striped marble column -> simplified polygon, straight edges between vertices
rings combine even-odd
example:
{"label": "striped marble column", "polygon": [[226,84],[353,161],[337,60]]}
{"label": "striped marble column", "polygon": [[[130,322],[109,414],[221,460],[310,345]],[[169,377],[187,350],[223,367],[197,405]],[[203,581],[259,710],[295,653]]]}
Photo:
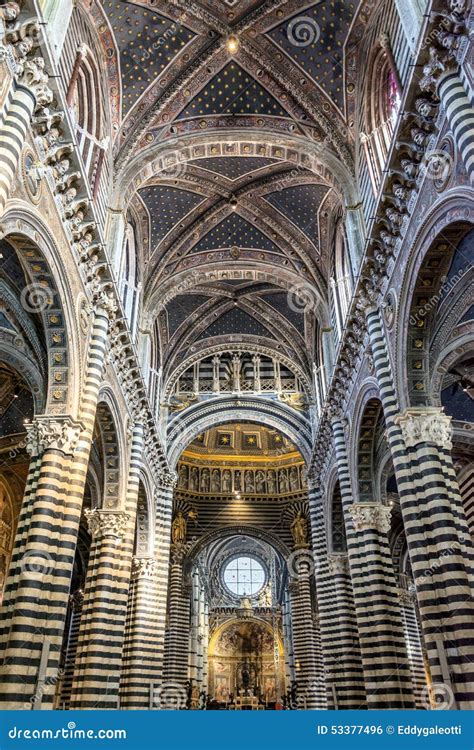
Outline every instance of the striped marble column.
{"label": "striped marble column", "polygon": [[474,110],[469,99],[462,81],[457,71],[447,71],[437,81],[437,92],[454,136],[455,141],[460,152],[467,172],[472,184],[474,180]]}
{"label": "striped marble column", "polygon": [[125,614],[123,610],[127,600],[128,581],[122,572],[122,560],[120,552],[131,517],[123,511],[94,509],[86,512],[87,519],[92,539],[84,597],[84,603],[79,632],[78,645],[70,705],[71,709],[101,709],[118,707],[118,693],[121,664]]}
{"label": "striped marble column", "polygon": [[57,708],[62,709],[68,709],[70,705],[71,691],[77,652],[79,629],[83,606],[84,596],[81,590],[71,596],[71,613],[68,631],[66,651],[63,662],[61,666],[61,684],[57,700]]}
{"label": "striped marble column", "polygon": [[191,596],[191,609],[190,632],[189,665],[189,676],[194,686],[199,680],[199,672],[202,670],[200,648],[200,641],[199,637],[200,633],[200,595],[199,574],[197,568],[192,573]]}
{"label": "striped marble column", "polygon": [[36,58],[22,62],[23,72],[18,81],[14,81],[14,90],[6,113],[0,127],[0,216],[2,215],[18,170],[20,156],[30,128],[32,115],[37,107],[50,105],[54,95],[47,86],[48,76],[44,71],[44,61],[40,58]]}
{"label": "striped marble column", "polygon": [[316,672],[318,676],[315,686],[314,693],[315,693],[314,698],[318,707],[328,708],[328,700],[325,675],[323,653],[321,634],[320,627],[319,618],[316,614],[313,618],[314,627],[313,634],[314,652],[315,658]]}
{"label": "striped marble column", "polygon": [[310,482],[309,494],[312,546],[314,553],[314,570],[325,675],[328,699],[328,708],[354,709],[366,707],[365,688],[351,579],[346,555],[329,555],[326,528],[326,514],[321,491],[315,482]]}
{"label": "striped marble column", "polygon": [[108,509],[107,498],[104,498],[104,508],[85,511],[92,537],[92,543],[86,581],[84,603],[78,642],[78,651],[71,698],[71,708],[117,708],[122,663],[122,657],[135,535],[136,515],[144,441],[144,429],[141,421],[137,421],[133,427],[132,441],[124,510]]}
{"label": "striped marble column", "polygon": [[3,644],[2,662],[0,672],[0,704],[1,708],[51,707],[54,695],[76,543],[81,511],[81,501],[71,494],[71,469],[83,425],[69,417],[37,416],[33,423],[27,426],[29,447],[33,456],[35,481],[29,484],[25,501],[27,507],[19,526],[14,548],[14,563],[10,568],[7,586],[9,596],[2,608]]}
{"label": "striped marble column", "polygon": [[404,637],[398,598],[398,591],[388,541],[388,533],[390,526],[390,509],[378,503],[366,504],[353,502],[343,423],[340,417],[334,417],[332,423],[345,525],[348,551],[368,707],[380,709],[414,707],[413,691]]}
{"label": "striped marble column", "polygon": [[[474,618],[474,606],[471,586],[470,553],[464,530],[466,526],[462,518],[462,502],[457,489],[446,432],[446,421],[441,431],[439,425],[431,431],[418,425],[414,414],[399,415],[392,373],[379,311],[374,307],[369,307],[366,313],[375,370],[378,381],[387,429],[386,433],[392,454],[404,525],[415,584],[425,644],[433,683],[446,693],[451,707],[472,708],[474,646],[466,634]],[[430,431],[432,439],[426,439]],[[405,445],[405,436],[410,444]]]}
{"label": "striped marble column", "polygon": [[22,568],[22,564],[35,495],[42,461],[42,450],[36,451],[39,447],[36,441],[27,442],[26,450],[31,456],[22,505],[20,510],[15,539],[7,577],[4,589],[2,604],[0,611],[0,659],[3,660],[4,651],[8,637],[19,578]]}
{"label": "striped marble column", "polygon": [[140,709],[145,710],[152,707],[153,685],[160,681],[162,666],[163,650],[162,618],[158,607],[159,593],[158,560],[151,557],[134,557],[129,595],[120,687],[120,709]]}
{"label": "striped marble column", "polygon": [[[169,571],[170,544],[173,488],[176,482],[174,473],[163,471],[156,476],[158,484],[155,491],[154,526],[154,552],[153,557],[135,559],[132,571],[132,578],[129,599],[120,691],[120,707],[130,709],[160,708],[163,678]],[[167,697],[163,694],[164,702]]]}
{"label": "striped marble column", "polygon": [[0,129],[0,217],[3,213],[18,169],[20,156],[23,146],[26,142],[26,137],[29,130],[33,113],[36,105],[36,101],[33,91],[26,87],[16,84],[8,111]]}
{"label": "striped marble column", "polygon": [[0,672],[0,708],[23,708],[25,704],[43,708],[51,708],[56,690],[60,653],[68,603],[70,581],[72,573],[98,398],[105,358],[110,315],[113,311],[109,295],[102,296],[100,287],[95,298],[96,305],[90,338],[78,417],[39,415],[28,429],[27,447],[32,457],[6,585],[7,594],[0,610],[1,659]]}
{"label": "striped marble column", "polygon": [[[174,546],[171,553],[171,562],[169,586],[168,638],[165,659],[165,669],[161,695],[169,697],[174,701],[173,691],[176,691],[176,699],[180,701],[179,687],[184,687],[188,677],[188,661],[190,626],[190,606],[191,586],[185,583],[183,567],[184,551],[181,546]],[[165,699],[164,703],[168,703],[168,698]],[[167,706],[162,704],[162,708]]]}
{"label": "striped marble column", "polygon": [[474,618],[473,584],[474,578],[474,552],[464,507],[457,482],[451,456],[451,418],[443,414],[441,409],[433,407],[419,407],[407,410],[394,420],[401,428],[408,456],[412,466],[416,466],[419,491],[423,498],[423,505],[418,505],[418,511],[422,515],[425,532],[430,541],[431,560],[429,567],[414,574],[418,597],[427,603],[432,601],[433,590],[437,592],[444,605],[456,619],[456,623],[439,617],[432,610],[429,622],[424,621],[425,642],[430,663],[435,659],[439,660],[440,671],[431,670],[433,681],[449,684],[448,680],[454,682],[450,687],[456,694],[454,699],[465,707],[472,707],[472,696],[474,692],[474,644],[468,635]]}
{"label": "striped marble column", "polygon": [[318,672],[318,662],[314,634],[313,611],[311,599],[310,578],[313,568],[309,564],[308,549],[296,549],[293,554],[292,570],[294,574],[288,586],[290,599],[295,675],[297,686],[297,693],[298,709],[325,709],[327,705],[326,696],[324,688],[324,675],[322,663]]}
{"label": "striped marble column", "polygon": [[414,599],[415,593],[403,588],[399,588],[399,594],[400,608],[407,647],[407,651],[416,706],[416,708],[422,710],[426,708],[426,702],[424,699],[424,693],[427,682],[425,672],[423,654],[417,617],[416,615]]}

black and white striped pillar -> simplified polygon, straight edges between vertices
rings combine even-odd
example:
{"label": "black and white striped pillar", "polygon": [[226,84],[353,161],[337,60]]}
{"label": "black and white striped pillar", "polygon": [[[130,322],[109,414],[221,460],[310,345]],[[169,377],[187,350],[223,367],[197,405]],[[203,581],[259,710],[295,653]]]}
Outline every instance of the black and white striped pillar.
{"label": "black and white striped pillar", "polygon": [[190,608],[191,586],[184,581],[183,560],[185,551],[180,547],[175,546],[171,552],[171,562],[169,584],[168,634],[162,694],[168,694],[170,690],[170,685],[177,686],[184,686],[188,678],[188,655],[190,644]]}
{"label": "black and white striped pillar", "polygon": [[390,526],[390,508],[377,503],[353,503],[353,498],[343,424],[340,418],[333,418],[332,423],[345,525],[348,551],[368,707],[378,709],[414,708],[413,690],[399,605],[398,592],[388,541],[388,533]]}
{"label": "black and white striped pillar", "polygon": [[121,668],[124,622],[123,601],[126,605],[129,584],[121,569],[121,552],[130,518],[124,511],[96,509],[87,512],[87,519],[92,539],[84,597],[84,605],[81,619],[70,707],[74,709],[118,709],[118,693]]}
{"label": "black and white striped pillar", "polygon": [[29,434],[28,443],[33,456],[34,468],[30,475],[25,498],[26,510],[19,525],[14,548],[14,561],[10,569],[7,586],[9,596],[2,608],[3,644],[0,672],[0,705],[4,708],[51,708],[56,690],[57,675],[69,594],[76,542],[79,527],[82,499],[75,492],[72,468],[75,464],[78,441],[83,425],[69,417],[40,415],[28,427]]}
{"label": "black and white striped pillar", "polygon": [[77,420],[69,416],[39,415],[28,429],[27,447],[32,457],[6,585],[7,594],[0,610],[0,708],[19,709],[33,705],[37,708],[52,708],[58,680],[58,670],[78,533],[99,392],[105,360],[110,314],[106,298],[98,298],[94,315]]}
{"label": "black and white striped pillar", "polygon": [[471,555],[465,536],[467,525],[463,516],[462,501],[456,484],[446,429],[446,421],[438,420],[434,427],[429,426],[430,419],[422,426],[424,417],[411,413],[399,415],[394,383],[379,310],[374,307],[367,309],[366,314],[375,371],[378,381],[387,429],[386,433],[392,455],[411,565],[414,577],[423,633],[432,679],[448,697],[447,703],[453,708],[470,708],[474,684],[474,660],[472,639],[468,639],[467,632],[474,619],[474,606],[471,587],[472,573]]}
{"label": "black and white striped pillar", "polygon": [[424,698],[427,681],[424,665],[423,653],[417,616],[415,608],[415,593],[403,588],[399,588],[399,594],[400,608],[407,647],[408,657],[415,700],[416,708],[420,710],[426,709]]}
{"label": "black and white striped pillar", "polygon": [[159,564],[157,559],[152,557],[135,557],[133,561],[128,606],[120,687],[120,709],[153,709],[153,686],[160,682],[162,669],[163,649],[162,617],[157,605],[159,601]]}
{"label": "black and white striped pillar", "polygon": [[323,665],[318,659],[318,653],[315,642],[314,623],[314,616],[311,598],[310,579],[312,572],[312,566],[306,549],[296,549],[293,554],[291,567],[293,575],[288,587],[290,599],[295,679],[297,684],[297,691],[298,709],[325,709],[327,705]]}
{"label": "black and white striped pillar", "polygon": [[458,72],[454,71],[447,71],[438,79],[437,86],[438,95],[441,101],[441,105],[445,111],[447,119],[452,130],[456,144],[461,154],[467,172],[472,184],[474,180],[474,110]]}
{"label": "black and white striped pillar", "polygon": [[84,603],[79,635],[78,649],[71,701],[71,708],[117,708],[122,662],[122,654],[124,639],[135,533],[136,517],[144,442],[144,427],[138,420],[133,427],[131,449],[124,505],[124,510],[108,509],[106,497],[102,508],[86,512],[93,540],[87,574]]}
{"label": "black and white striped pillar", "polygon": [[366,707],[365,688],[351,580],[346,556],[328,554],[328,548],[326,514],[323,502],[322,494],[317,484],[310,481],[309,498],[312,544],[314,555],[314,571],[325,676],[327,691],[328,708],[355,709]]}
{"label": "black and white striped pillar", "polygon": [[33,91],[29,88],[20,84],[15,84],[14,92],[4,120],[0,128],[0,216],[2,215],[18,170],[19,161],[22,149],[26,141],[26,137],[30,127],[32,116],[36,106],[36,99]]}

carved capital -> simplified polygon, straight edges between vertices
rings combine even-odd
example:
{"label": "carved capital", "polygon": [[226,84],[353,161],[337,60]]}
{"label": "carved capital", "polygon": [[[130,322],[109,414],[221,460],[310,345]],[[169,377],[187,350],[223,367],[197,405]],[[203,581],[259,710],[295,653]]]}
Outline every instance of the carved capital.
{"label": "carved capital", "polygon": [[158,570],[159,566],[158,561],[154,558],[146,558],[134,557],[132,560],[132,569],[131,574],[132,580],[135,580],[143,578],[147,579],[156,578],[158,574]]}
{"label": "carved capital", "polygon": [[349,564],[347,554],[339,554],[333,553],[328,555],[328,566],[330,574],[349,574]]}
{"label": "carved capital", "polygon": [[69,455],[74,454],[81,433],[84,428],[83,424],[74,420],[68,416],[55,416],[41,415],[35,417],[31,423],[26,423],[27,437],[26,450],[30,455],[35,456],[48,449],[57,450]]}
{"label": "carved capital", "polygon": [[176,472],[164,469],[158,471],[156,479],[159,486],[166,489],[173,489],[177,486],[178,476]]}
{"label": "carved capital", "polygon": [[122,540],[124,536],[128,523],[131,517],[128,513],[120,511],[110,511],[97,509],[86,510],[85,514],[89,530],[93,539],[114,538],[118,540]]}
{"label": "carved capital", "polygon": [[412,607],[414,603],[415,596],[414,592],[409,590],[400,588],[398,592],[399,601],[402,606]]}
{"label": "carved capital", "polygon": [[435,407],[409,408],[395,418],[395,422],[400,425],[405,443],[408,448],[414,447],[423,443],[433,443],[437,446],[450,450],[452,446],[451,435],[452,437],[451,417],[443,413],[442,409]]}
{"label": "carved capital", "polygon": [[91,292],[94,311],[103,314],[110,319],[112,319],[117,311],[118,306],[112,286],[106,282],[102,282],[96,277],[90,281],[89,288]]}
{"label": "carved capital", "polygon": [[353,503],[349,508],[349,512],[355,528],[357,531],[361,531],[375,528],[382,533],[388,533],[390,529],[391,513],[391,508],[380,504]]}

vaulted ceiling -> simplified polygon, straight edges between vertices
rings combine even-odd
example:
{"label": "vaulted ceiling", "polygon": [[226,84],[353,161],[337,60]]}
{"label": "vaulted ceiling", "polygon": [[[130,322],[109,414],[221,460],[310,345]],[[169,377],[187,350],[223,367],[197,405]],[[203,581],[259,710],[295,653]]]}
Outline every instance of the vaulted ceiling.
{"label": "vaulted ceiling", "polygon": [[179,361],[199,342],[224,336],[269,343],[302,361],[314,344],[314,326],[293,290],[302,284],[310,288],[315,299],[310,311],[323,324],[329,269],[328,218],[344,206],[344,175],[351,180],[353,159],[353,80],[343,61],[350,59],[374,3],[343,0],[319,0],[309,3],[298,0],[152,0],[95,0],[89,10],[98,29],[108,67],[111,114],[115,130],[113,149],[117,175],[125,177],[121,188],[138,234],[147,312],[158,320],[162,361]]}

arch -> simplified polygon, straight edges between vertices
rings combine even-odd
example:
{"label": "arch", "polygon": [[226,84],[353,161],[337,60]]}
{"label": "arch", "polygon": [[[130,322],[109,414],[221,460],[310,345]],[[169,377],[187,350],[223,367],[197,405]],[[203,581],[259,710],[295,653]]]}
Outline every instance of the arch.
{"label": "arch", "polygon": [[310,460],[312,448],[311,426],[308,420],[302,415],[275,401],[264,401],[259,398],[234,397],[211,399],[207,401],[198,403],[179,413],[169,422],[167,433],[168,461],[171,467],[175,468],[182,452],[189,443],[202,432],[210,427],[231,422],[244,422],[262,424],[278,430],[298,446],[306,463]]}
{"label": "arch", "polygon": [[183,564],[185,572],[189,575],[195,560],[205,548],[215,542],[235,536],[244,536],[254,538],[264,542],[273,548],[281,557],[284,561],[288,561],[291,555],[291,551],[283,541],[271,532],[263,529],[244,525],[234,525],[213,530],[204,534],[192,543],[186,552],[186,556]]}
{"label": "arch", "polygon": [[355,457],[350,468],[352,482],[358,502],[380,502],[381,498],[378,494],[377,471],[386,449],[381,449],[382,439],[377,443],[378,438],[382,438],[381,426],[384,422],[383,409],[378,387],[373,381],[368,380],[363,385],[359,393],[353,415],[351,428],[350,445],[348,455]]}
{"label": "arch", "polygon": [[124,491],[126,480],[123,469],[125,452],[125,438],[121,430],[116,427],[122,424],[119,408],[109,387],[105,385],[100,389],[96,415],[95,432],[99,442],[98,448],[102,471],[102,486],[103,490],[102,501],[102,507],[106,509],[116,509],[122,506],[124,499]]}
{"label": "arch", "polygon": [[44,410],[51,414],[77,413],[80,394],[80,380],[81,369],[79,361],[80,346],[79,341],[78,316],[73,301],[76,297],[71,287],[64,257],[60,252],[56,242],[41,218],[31,206],[16,201],[15,207],[7,207],[2,222],[2,236],[16,251],[27,277],[31,282],[29,291],[37,301],[48,345],[48,384]]}
{"label": "arch", "polygon": [[[242,624],[243,620],[235,617],[231,617],[219,625],[213,633],[210,639],[208,649],[210,657],[219,638],[225,630],[233,625],[238,625]],[[274,630],[268,621],[255,615],[244,621],[257,623],[261,625],[274,637],[274,632],[277,638],[278,647],[280,655],[283,655],[284,651],[280,633]]]}
{"label": "arch", "polygon": [[328,479],[327,506],[327,517],[326,528],[327,526],[328,553],[340,554],[347,552],[347,548],[345,526],[340,485],[338,474],[337,467],[333,467]]}
{"label": "arch", "polygon": [[172,170],[179,174],[188,161],[209,156],[223,155],[254,156],[265,156],[274,158],[282,162],[290,162],[297,168],[309,170],[338,188],[343,194],[347,205],[356,205],[357,190],[353,176],[332,151],[326,147],[325,143],[310,140],[306,137],[287,133],[283,144],[281,134],[267,130],[256,129],[251,132],[239,130],[230,130],[226,128],[224,132],[208,130],[202,133],[196,132],[180,134],[178,142],[175,136],[158,144],[153,145],[142,151],[133,159],[127,162],[116,183],[123,185],[123,190],[116,190],[111,199],[111,204],[117,211],[125,208],[136,190],[156,174]]}
{"label": "arch", "polygon": [[464,324],[462,328],[463,332],[451,341],[441,352],[431,368],[430,392],[431,396],[432,404],[436,406],[441,406],[441,392],[444,377],[456,363],[470,353],[474,354],[474,326],[471,322],[470,324]]}
{"label": "arch", "polygon": [[[165,382],[165,386],[163,392],[163,397],[165,401],[169,398],[172,392],[178,378],[195,363],[217,354],[232,352],[241,352],[258,354],[277,359],[295,374],[304,386],[307,393],[311,393],[311,384],[306,373],[296,362],[283,354],[277,348],[270,345],[267,347],[263,347],[250,343],[221,344],[213,346],[203,344],[202,350],[196,352],[186,358],[176,367],[172,371]],[[198,342],[194,348],[198,349],[201,342]]]}
{"label": "arch", "polygon": [[321,322],[322,327],[330,327],[330,321],[328,316],[325,290],[321,289],[314,280],[303,277],[292,269],[279,267],[265,261],[255,259],[252,263],[241,261],[232,261],[232,268],[222,269],[222,262],[208,262],[194,268],[190,267],[182,270],[165,280],[160,278],[155,281],[155,287],[150,286],[147,290],[144,302],[144,312],[154,316],[168,303],[178,295],[188,293],[192,289],[197,290],[203,285],[209,283],[230,280],[239,280],[258,283],[267,283],[279,287],[297,297],[312,309],[315,315]]}
{"label": "arch", "polygon": [[[416,292],[421,270],[425,263],[430,260],[429,254],[432,250],[434,260],[439,247],[447,241],[457,244],[474,224],[474,200],[469,189],[457,188],[443,195],[427,215],[412,239],[404,273],[399,286],[401,292],[398,305],[395,329],[395,349],[397,356],[394,381],[399,384],[398,391],[398,399],[401,411],[412,404],[411,393],[418,393],[421,402],[428,392],[429,374],[429,364],[427,360],[428,344],[426,340],[426,319],[430,319],[431,305],[427,315],[419,316],[414,308],[416,301]],[[426,288],[418,287],[420,299],[426,297]],[[422,329],[415,324],[421,317],[424,321]],[[418,380],[423,391],[416,387]],[[442,274],[440,269],[438,276],[438,282]],[[460,204],[462,208],[462,215],[460,218]],[[409,324],[411,316],[413,325]],[[424,309],[425,302],[420,307]],[[421,377],[416,376],[421,373]]]}

